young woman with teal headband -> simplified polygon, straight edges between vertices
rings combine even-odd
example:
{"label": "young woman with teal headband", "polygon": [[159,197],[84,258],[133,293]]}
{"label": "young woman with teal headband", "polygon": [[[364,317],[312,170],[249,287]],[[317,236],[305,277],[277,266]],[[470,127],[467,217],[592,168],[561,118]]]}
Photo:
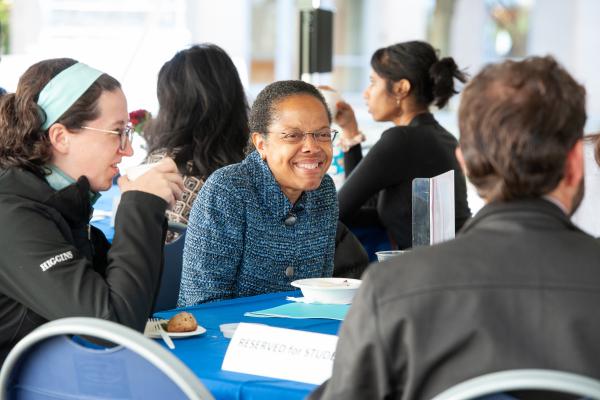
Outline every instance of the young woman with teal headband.
{"label": "young woman with teal headband", "polygon": [[114,239],[111,247],[100,231],[89,225],[93,201],[101,190],[107,190],[118,171],[116,167],[123,157],[132,155],[126,100],[118,82],[110,76],[71,59],[62,58],[42,61],[30,67],[21,77],[16,92],[0,97],[0,242],[2,246],[0,259],[0,364],[14,345],[25,335],[46,321],[69,316],[91,316],[115,321],[142,331],[151,310],[162,268],[162,249],[166,227],[164,214],[167,206],[174,204],[182,190],[182,180],[173,161],[168,158],[133,182],[122,176],[118,181],[122,195],[116,218]]}

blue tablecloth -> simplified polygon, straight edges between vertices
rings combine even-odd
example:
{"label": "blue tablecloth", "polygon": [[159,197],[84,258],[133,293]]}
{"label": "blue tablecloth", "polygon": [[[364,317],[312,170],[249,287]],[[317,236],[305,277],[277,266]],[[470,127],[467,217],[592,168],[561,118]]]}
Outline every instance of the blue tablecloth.
{"label": "blue tablecloth", "polygon": [[[116,197],[120,196],[120,191],[117,185],[113,185],[108,191],[101,193],[101,197],[98,199],[94,205],[94,210],[100,210],[104,211],[111,212],[113,207],[113,202]],[[99,220],[93,220],[91,224],[101,230],[105,235],[109,242],[112,242],[114,235],[114,226],[111,225],[111,217],[107,216]]]}
{"label": "blue tablecloth", "polygon": [[287,303],[285,296],[301,296],[301,292],[285,292],[221,301],[159,313],[155,315],[162,318],[169,318],[180,311],[187,311],[193,314],[200,325],[208,330],[204,335],[175,340],[176,349],[170,350],[189,367],[202,381],[217,399],[303,399],[314,389],[314,385],[222,371],[221,366],[229,341],[220,333],[219,325],[227,323],[249,322],[266,324],[272,326],[337,335],[341,321],[317,319],[255,318],[242,316],[245,312],[261,310]]}

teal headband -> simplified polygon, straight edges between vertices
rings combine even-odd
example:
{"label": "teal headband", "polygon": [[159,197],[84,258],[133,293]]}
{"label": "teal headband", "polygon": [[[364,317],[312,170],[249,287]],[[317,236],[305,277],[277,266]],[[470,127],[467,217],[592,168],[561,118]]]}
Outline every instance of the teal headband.
{"label": "teal headband", "polygon": [[42,127],[43,131],[47,129],[84,94],[87,90],[103,73],[82,63],[77,63],[62,71],[47,83],[38,96],[37,105],[45,112],[46,120]]}

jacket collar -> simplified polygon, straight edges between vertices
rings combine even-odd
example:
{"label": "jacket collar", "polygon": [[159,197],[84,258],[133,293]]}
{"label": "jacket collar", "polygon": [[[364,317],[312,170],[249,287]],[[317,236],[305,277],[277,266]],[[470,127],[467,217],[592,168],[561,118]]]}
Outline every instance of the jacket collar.
{"label": "jacket collar", "polygon": [[31,172],[15,167],[0,171],[0,195],[16,196],[46,205],[55,209],[67,220],[70,225],[75,227],[88,224],[91,214],[93,210],[90,201],[90,186],[86,177],[82,177],[76,182],[57,191],[52,188],[45,179]]}
{"label": "jacket collar", "polygon": [[[50,171],[50,174],[45,177],[45,178],[48,183],[54,190],[58,191],[63,189],[70,185],[74,184],[76,181],[65,173],[59,168],[51,164],[46,165]],[[90,190],[90,198],[92,206],[100,198],[101,194]]]}
{"label": "jacket collar", "polygon": [[417,127],[427,125],[437,125],[438,123],[432,114],[428,112],[427,112],[416,115],[407,126],[413,127]]}
{"label": "jacket collar", "polygon": [[536,199],[527,199],[504,202],[493,202],[486,205],[471,219],[467,221],[460,231],[460,235],[466,233],[474,229],[500,229],[508,231],[521,231],[525,229],[547,229],[552,227],[578,231],[582,231],[574,225],[566,214],[556,205],[549,201],[542,198]]}
{"label": "jacket collar", "polygon": [[45,178],[49,185],[55,190],[60,190],[74,183],[76,181],[67,175],[60,169],[52,164],[48,164],[49,165],[45,165],[50,169],[50,174],[45,176]]}
{"label": "jacket collar", "polygon": [[307,202],[312,195],[311,192],[304,192],[294,205],[289,200],[283,193],[267,164],[260,156],[257,151],[253,151],[243,162],[249,170],[253,185],[257,190],[262,202],[274,217],[284,219],[291,213],[296,214],[304,210]]}
{"label": "jacket collar", "polygon": [[91,194],[89,182],[85,176],[82,176],[74,183],[59,190],[54,192],[44,203],[58,210],[68,222],[70,226],[76,227],[86,225],[89,223],[93,210],[91,203]]}

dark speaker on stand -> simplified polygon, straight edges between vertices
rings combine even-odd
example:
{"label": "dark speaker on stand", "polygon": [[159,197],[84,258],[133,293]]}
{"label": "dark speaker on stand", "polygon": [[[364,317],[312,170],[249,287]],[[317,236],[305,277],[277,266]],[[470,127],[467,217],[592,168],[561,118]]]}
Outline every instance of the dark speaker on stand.
{"label": "dark speaker on stand", "polygon": [[333,12],[328,10],[318,9],[311,9],[300,11],[300,78],[302,79],[303,74],[311,73],[332,72],[333,43]]}

